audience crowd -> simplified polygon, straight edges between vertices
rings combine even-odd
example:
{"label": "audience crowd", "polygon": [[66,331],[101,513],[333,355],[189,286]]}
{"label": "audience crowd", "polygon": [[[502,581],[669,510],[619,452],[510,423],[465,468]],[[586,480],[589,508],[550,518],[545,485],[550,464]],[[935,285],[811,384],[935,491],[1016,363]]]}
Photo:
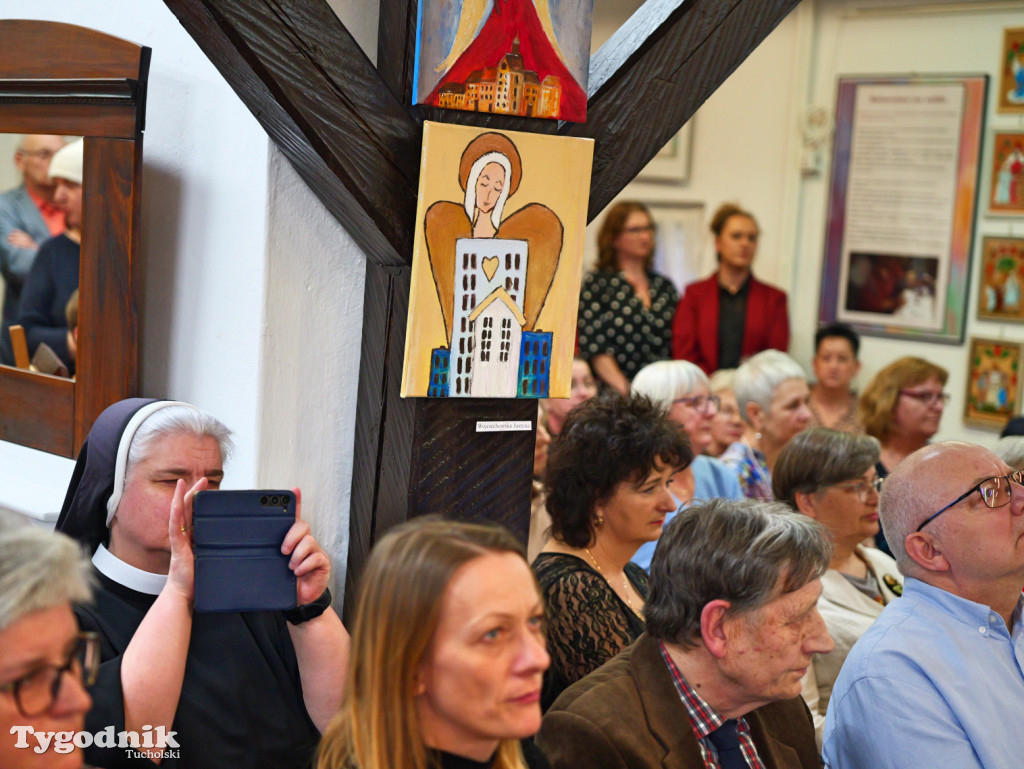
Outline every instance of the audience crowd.
{"label": "audience crowd", "polygon": [[[621,203],[611,209],[601,230],[599,266],[584,279],[570,398],[539,403],[529,549],[502,528],[425,516],[380,535],[352,592],[351,639],[330,599],[331,563],[304,520],[297,488],[293,524],[270,545],[279,550],[295,609],[209,612],[196,610],[195,498],[220,486],[232,444],[226,425],[186,403],[136,398],[113,404],[97,419],[83,446],[53,534],[0,516],[0,767],[309,767],[320,769],[568,769],[573,766],[618,769],[903,769],[1020,769],[1024,731],[1011,727],[1024,695],[1024,418],[1010,420],[995,453],[970,443],[933,443],[947,399],[945,370],[921,358],[904,357],[883,368],[858,396],[860,339],[850,325],[826,324],[814,335],[813,381],[789,355],[785,294],[752,277],[759,230],[752,214],[724,205],[711,222],[720,268],[677,296],[669,280],[653,272],[654,220],[641,204]],[[38,202],[40,173],[28,160],[54,158],[58,190],[74,180],[62,147],[33,136],[20,147],[30,201]]]}

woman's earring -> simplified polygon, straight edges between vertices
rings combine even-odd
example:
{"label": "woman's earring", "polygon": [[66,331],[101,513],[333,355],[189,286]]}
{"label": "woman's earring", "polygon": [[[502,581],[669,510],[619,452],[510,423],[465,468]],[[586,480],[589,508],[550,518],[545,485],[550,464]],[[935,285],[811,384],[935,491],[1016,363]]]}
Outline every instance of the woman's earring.
{"label": "woman's earring", "polygon": [[602,527],[604,523],[604,519],[602,515],[598,513],[595,520],[595,524],[597,528]]}

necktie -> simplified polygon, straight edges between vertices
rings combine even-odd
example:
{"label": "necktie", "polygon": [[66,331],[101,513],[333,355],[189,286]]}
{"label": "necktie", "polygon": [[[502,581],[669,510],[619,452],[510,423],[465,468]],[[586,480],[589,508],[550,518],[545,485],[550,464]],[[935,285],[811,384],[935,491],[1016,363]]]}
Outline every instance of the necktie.
{"label": "necktie", "polygon": [[728,719],[719,728],[707,735],[718,752],[718,761],[722,769],[749,769],[748,765],[742,751],[737,731],[737,721],[733,719]]}

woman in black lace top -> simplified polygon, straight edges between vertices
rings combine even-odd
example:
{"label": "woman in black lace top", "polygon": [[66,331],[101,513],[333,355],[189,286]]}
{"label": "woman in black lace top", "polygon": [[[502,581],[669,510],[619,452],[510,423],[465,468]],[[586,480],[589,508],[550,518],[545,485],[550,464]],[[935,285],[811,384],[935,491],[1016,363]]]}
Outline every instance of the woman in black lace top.
{"label": "woman in black lace top", "polygon": [[660,536],[665,515],[677,508],[669,489],[673,475],[690,464],[692,454],[685,432],[648,399],[637,395],[626,399],[612,392],[593,399],[573,411],[550,448],[545,481],[548,510],[552,518],[551,539],[532,564],[548,608],[548,649],[553,663],[545,676],[542,706],[546,709],[563,689],[597,668],[635,640],[644,631],[643,608],[647,593],[647,574],[629,561],[639,546]]}

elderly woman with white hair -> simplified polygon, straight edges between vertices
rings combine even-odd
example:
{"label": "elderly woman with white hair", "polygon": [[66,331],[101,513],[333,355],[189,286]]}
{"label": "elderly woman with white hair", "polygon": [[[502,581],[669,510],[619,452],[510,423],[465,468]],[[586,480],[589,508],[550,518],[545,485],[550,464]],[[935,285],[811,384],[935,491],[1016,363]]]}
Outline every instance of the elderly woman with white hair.
{"label": "elderly woman with white hair", "polygon": [[[70,603],[90,600],[90,567],[77,545],[69,538],[0,517],[0,767],[7,769],[76,769],[83,765],[83,754],[70,739],[73,734],[82,730],[92,701],[82,685],[93,681],[98,663],[98,638],[93,634],[80,632]],[[44,750],[37,737],[47,733],[52,735]]]}
{"label": "elderly woman with white hair", "polygon": [[767,350],[753,356],[740,366],[736,373],[734,390],[741,415],[754,431],[753,440],[744,440],[733,444],[720,458],[738,474],[741,487],[747,497],[769,501],[773,499],[771,474],[778,456],[790,439],[807,428],[812,415],[808,406],[810,394],[804,370],[788,354],[775,350]]}
{"label": "elderly woman with white hair", "polygon": [[[657,405],[665,409],[669,419],[681,425],[689,438],[694,457],[690,465],[676,473],[672,480],[673,493],[682,508],[694,501],[704,501],[715,498],[739,499],[744,496],[736,475],[731,469],[718,460],[703,454],[712,441],[712,423],[720,403],[718,396],[710,394],[708,378],[698,366],[690,362],[674,360],[655,362],[644,367],[633,380],[632,390],[635,394],[647,396]],[[656,542],[649,542],[641,546],[632,560],[646,570],[650,565]],[[664,520],[666,525],[676,513],[669,513]]]}

